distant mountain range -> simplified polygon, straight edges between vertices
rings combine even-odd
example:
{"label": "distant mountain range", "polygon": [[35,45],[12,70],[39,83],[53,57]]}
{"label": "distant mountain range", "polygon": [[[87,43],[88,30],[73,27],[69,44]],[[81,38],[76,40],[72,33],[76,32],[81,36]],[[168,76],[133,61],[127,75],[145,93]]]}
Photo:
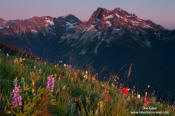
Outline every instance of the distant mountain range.
{"label": "distant mountain range", "polygon": [[[113,10],[108,10],[104,8],[98,8],[86,22],[83,22],[72,14],[56,18],[50,17],[51,16],[35,17],[24,20],[15,20],[7,21],[0,18],[0,41],[16,47],[40,57],[53,63],[59,63],[59,61],[63,61],[65,63],[76,65],[81,68],[88,69],[89,65],[91,70],[98,73],[101,80],[102,80],[110,74],[117,74],[121,79],[120,81],[132,87],[133,86],[139,87],[141,91],[149,85],[151,85],[151,91],[155,90],[157,95],[163,97],[164,99],[168,97],[172,101],[174,101],[175,95],[175,91],[174,84],[175,80],[174,76],[175,64],[175,30],[170,31],[161,26],[156,24],[150,20],[145,20],[141,19],[134,14],[129,13],[120,8],[117,8]],[[133,64],[132,73],[128,80],[126,74],[131,63]]]}

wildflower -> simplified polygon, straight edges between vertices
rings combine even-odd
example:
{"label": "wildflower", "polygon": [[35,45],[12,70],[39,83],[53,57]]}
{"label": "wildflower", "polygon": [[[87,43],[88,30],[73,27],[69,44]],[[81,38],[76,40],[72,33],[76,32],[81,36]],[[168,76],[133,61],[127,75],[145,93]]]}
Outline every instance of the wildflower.
{"label": "wildflower", "polygon": [[47,80],[47,84],[46,89],[50,90],[53,94],[53,91],[55,83],[55,78],[51,76],[49,76]]}
{"label": "wildflower", "polygon": [[47,84],[46,88],[49,89],[50,87],[50,83],[51,77],[48,77],[47,80]]}
{"label": "wildflower", "polygon": [[13,106],[12,107],[14,108],[18,106],[22,106],[22,98],[19,93],[20,93],[20,88],[22,87],[18,86],[17,85],[17,77],[15,80],[16,85],[15,83],[15,88],[13,89],[12,94],[13,98],[12,99],[13,101],[12,102]]}
{"label": "wildflower", "polygon": [[115,87],[115,84],[112,83],[112,87]]}
{"label": "wildflower", "polygon": [[63,90],[67,89],[66,88],[65,84],[62,89]]}
{"label": "wildflower", "polygon": [[18,59],[16,57],[14,60],[14,64],[18,64]]}
{"label": "wildflower", "polygon": [[149,101],[147,101],[146,103],[148,106],[149,102]]}
{"label": "wildflower", "polygon": [[78,73],[74,72],[74,77],[77,78],[77,74]]}
{"label": "wildflower", "polygon": [[52,77],[51,84],[51,89],[50,89],[53,94],[53,92],[55,82],[55,78]]}
{"label": "wildflower", "polygon": [[123,88],[122,90],[122,94],[125,95],[129,94],[128,93],[128,89],[127,88]]}
{"label": "wildflower", "polygon": [[112,98],[108,95],[106,95],[105,98],[106,100],[112,102]]}
{"label": "wildflower", "polygon": [[105,89],[104,92],[104,94],[108,94],[109,92],[109,91]]}
{"label": "wildflower", "polygon": [[136,100],[136,104],[139,104],[138,100],[137,102]]}
{"label": "wildflower", "polygon": [[146,90],[145,95],[146,97],[148,94]]}
{"label": "wildflower", "polygon": [[92,80],[95,81],[95,76],[96,75],[92,76]]}
{"label": "wildflower", "polygon": [[22,63],[23,60],[20,56],[19,62]]}
{"label": "wildflower", "polygon": [[84,75],[84,79],[87,79],[89,77],[86,75]]}
{"label": "wildflower", "polygon": [[20,69],[20,73],[23,73],[23,71],[24,70]]}
{"label": "wildflower", "polygon": [[120,84],[120,89],[122,89],[123,88]]}
{"label": "wildflower", "polygon": [[60,74],[59,77],[60,78],[63,76]]}
{"label": "wildflower", "polygon": [[32,67],[35,69],[36,69],[36,66]]}
{"label": "wildflower", "polygon": [[149,97],[148,99],[150,100],[152,98]]}
{"label": "wildflower", "polygon": [[143,102],[143,99],[141,99],[140,102]]}
{"label": "wildflower", "polygon": [[145,96],[144,101],[146,104],[147,99]]}
{"label": "wildflower", "polygon": [[36,95],[35,90],[36,89],[32,88],[32,92],[34,96]]}
{"label": "wildflower", "polygon": [[148,88],[150,88],[150,85],[147,85]]}
{"label": "wildflower", "polygon": [[7,52],[6,56],[8,57],[9,55]]}
{"label": "wildflower", "polygon": [[140,94],[139,95],[138,93],[137,98],[140,99]]}
{"label": "wildflower", "polygon": [[66,64],[63,65],[65,69],[67,66]]}
{"label": "wildflower", "polygon": [[36,95],[35,92],[35,83],[33,79],[32,80],[32,92],[34,96]]}

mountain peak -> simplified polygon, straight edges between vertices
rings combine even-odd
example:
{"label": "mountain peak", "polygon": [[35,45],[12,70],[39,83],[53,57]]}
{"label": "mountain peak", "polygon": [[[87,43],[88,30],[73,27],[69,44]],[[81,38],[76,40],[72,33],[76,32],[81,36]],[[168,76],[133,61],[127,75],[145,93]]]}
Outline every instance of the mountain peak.
{"label": "mountain peak", "polygon": [[0,26],[3,26],[6,22],[4,19],[0,18]]}
{"label": "mountain peak", "polygon": [[112,10],[115,12],[126,12],[126,11],[119,7]]}
{"label": "mountain peak", "polygon": [[[149,20],[144,20],[140,18],[138,18],[135,14],[129,13],[126,11],[120,8],[116,8],[112,10],[110,10],[103,8],[99,7],[92,15],[88,21],[83,23],[76,28],[81,29],[88,29],[89,31],[89,28],[99,31],[104,30],[111,28],[125,28],[137,30],[145,29],[149,29],[157,31],[164,30],[164,28],[159,25],[156,24]],[[92,28],[90,27],[94,27]]]}
{"label": "mountain peak", "polygon": [[101,19],[102,19],[104,15],[105,15],[111,11],[104,8],[99,7],[98,9],[97,7],[97,9],[92,15],[90,19],[90,20],[94,20],[94,18],[98,19],[96,18]]}
{"label": "mountain peak", "polygon": [[0,21],[6,21],[4,19],[0,18]]}
{"label": "mountain peak", "polygon": [[60,19],[61,19],[73,24],[74,23],[80,24],[81,22],[81,20],[72,14],[70,14],[63,16],[57,18]]}
{"label": "mountain peak", "polygon": [[71,17],[76,17],[72,14],[69,14],[62,16],[59,18],[64,18],[65,19]]}
{"label": "mountain peak", "polygon": [[101,11],[104,12],[110,11],[108,9],[100,7],[98,7],[96,11],[97,12]]}

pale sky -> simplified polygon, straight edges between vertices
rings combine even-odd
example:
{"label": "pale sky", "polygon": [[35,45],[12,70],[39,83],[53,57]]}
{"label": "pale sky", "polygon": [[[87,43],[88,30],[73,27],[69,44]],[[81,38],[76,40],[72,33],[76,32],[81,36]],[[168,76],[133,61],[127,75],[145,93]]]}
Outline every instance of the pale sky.
{"label": "pale sky", "polygon": [[24,19],[29,18],[35,16],[50,16],[57,17],[68,14],[73,14],[79,18],[84,21],[88,20],[92,13],[99,7],[103,7],[111,10],[115,8],[119,7],[129,12],[129,13],[133,13],[137,15],[139,17],[145,19],[149,19],[156,23],[161,25],[169,29],[175,29],[175,0],[0,0],[0,18],[7,19]]}

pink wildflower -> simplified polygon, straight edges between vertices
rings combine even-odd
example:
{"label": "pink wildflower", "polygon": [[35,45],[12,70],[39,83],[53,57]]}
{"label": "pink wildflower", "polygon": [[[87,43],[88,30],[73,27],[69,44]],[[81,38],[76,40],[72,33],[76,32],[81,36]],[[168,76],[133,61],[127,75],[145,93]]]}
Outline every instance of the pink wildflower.
{"label": "pink wildflower", "polygon": [[51,79],[50,75],[47,79],[47,84],[46,88],[49,89],[50,87],[50,83]]}
{"label": "pink wildflower", "polygon": [[51,91],[53,93],[54,86],[55,82],[55,78],[52,77],[51,84],[50,92]]}
{"label": "pink wildflower", "polygon": [[47,84],[46,89],[47,89],[53,93],[53,91],[55,83],[55,79],[56,78],[52,77],[49,76],[47,80]]}
{"label": "pink wildflower", "polygon": [[22,98],[19,93],[20,93],[20,88],[22,87],[18,86],[17,85],[17,77],[15,80],[15,87],[12,92],[13,99],[12,97],[13,102],[12,100],[13,106],[12,107],[14,108],[18,106],[22,106]]}

